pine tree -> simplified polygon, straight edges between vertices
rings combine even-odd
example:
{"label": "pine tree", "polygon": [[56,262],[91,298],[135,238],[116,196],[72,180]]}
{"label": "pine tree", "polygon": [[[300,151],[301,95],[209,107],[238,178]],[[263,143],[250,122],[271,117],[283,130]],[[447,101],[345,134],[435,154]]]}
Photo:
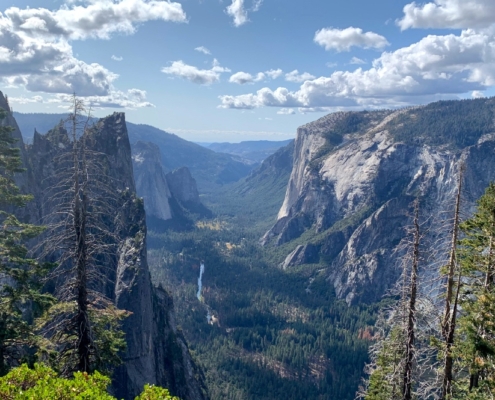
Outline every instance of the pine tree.
{"label": "pine tree", "polygon": [[[41,264],[27,257],[26,240],[37,236],[43,231],[43,227],[21,222],[13,213],[16,208],[25,206],[32,196],[21,194],[14,180],[14,174],[23,172],[19,148],[14,147],[16,140],[11,136],[12,128],[0,125],[0,285],[0,375],[3,375],[25,355],[25,346],[32,346],[35,342],[35,337],[29,316],[29,311],[40,312],[54,302],[51,296],[40,293],[42,278],[48,272],[49,264]],[[0,108],[0,121],[5,118],[6,112]]]}
{"label": "pine tree", "polygon": [[479,200],[477,209],[473,217],[461,224],[461,229],[465,236],[460,244],[459,255],[464,277],[460,300],[462,315],[459,319],[459,339],[457,343],[457,360],[460,366],[465,372],[466,378],[459,378],[456,384],[456,398],[486,398],[489,394],[492,398],[495,391],[495,272],[495,184],[491,183]]}

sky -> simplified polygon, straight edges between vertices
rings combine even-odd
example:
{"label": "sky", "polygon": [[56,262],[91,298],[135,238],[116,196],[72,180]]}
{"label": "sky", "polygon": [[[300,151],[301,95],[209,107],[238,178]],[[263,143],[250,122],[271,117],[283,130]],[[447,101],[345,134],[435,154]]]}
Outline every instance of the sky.
{"label": "sky", "polygon": [[102,117],[116,111],[125,112],[127,121],[152,125],[195,142],[237,142],[245,140],[282,140],[295,137],[297,127],[335,111],[405,107],[439,100],[493,96],[495,92],[495,0],[435,0],[423,3],[404,0],[178,0],[0,0],[0,90],[9,96],[9,103],[16,112],[64,113],[73,92],[82,99],[95,116]]}

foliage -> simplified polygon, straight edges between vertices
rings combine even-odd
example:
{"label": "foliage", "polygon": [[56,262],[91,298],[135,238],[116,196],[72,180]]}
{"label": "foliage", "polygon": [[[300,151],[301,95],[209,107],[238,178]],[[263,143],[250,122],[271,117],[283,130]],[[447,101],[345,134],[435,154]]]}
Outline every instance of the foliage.
{"label": "foliage", "polygon": [[[0,290],[0,375],[4,375],[8,370],[10,366],[24,356],[25,352],[21,350],[21,346],[33,346],[36,340],[30,322],[27,316],[27,311],[31,310],[36,314],[42,311],[52,303],[53,298],[48,295],[41,294],[42,278],[49,271],[50,264],[41,264],[27,257],[26,240],[33,238],[40,234],[44,228],[19,221],[12,211],[17,207],[24,207],[33,196],[21,194],[14,180],[15,173],[23,172],[19,148],[14,147],[15,141],[11,135],[12,128],[0,125],[0,276],[2,283]],[[0,109],[0,121],[7,115]]]}
{"label": "foliage", "polygon": [[163,388],[152,385],[145,385],[144,390],[135,400],[179,400],[179,397],[171,396],[168,390]]}
{"label": "foliage", "polygon": [[434,146],[447,145],[454,149],[458,149],[475,144],[482,135],[493,132],[494,126],[493,98],[449,101],[440,101],[421,107],[404,110],[400,115],[389,122],[386,127],[396,140],[411,143],[419,141]]}
{"label": "foliage", "polygon": [[492,396],[495,391],[495,325],[494,320],[495,308],[495,184],[492,183],[486,190],[484,195],[479,199],[476,214],[461,225],[461,229],[465,236],[461,241],[460,256],[465,281],[462,289],[460,303],[462,310],[462,315],[459,320],[460,329],[460,338],[457,344],[457,359],[458,367],[461,371],[456,383],[458,391],[464,396],[466,387],[470,393],[467,398],[475,398],[479,396]]}
{"label": "foliage", "polygon": [[[55,400],[117,400],[106,391],[110,383],[110,379],[96,371],[91,374],[84,372],[75,372],[72,379],[62,378],[52,369],[42,364],[36,363],[31,370],[26,364],[14,369],[5,376],[0,379],[0,398],[3,400],[30,400],[34,399]],[[179,398],[170,396],[168,390],[155,386],[145,385],[144,389],[141,395],[137,396],[135,400],[179,400]]]}
{"label": "foliage", "polygon": [[[265,250],[257,245],[258,234],[248,226],[224,221],[214,231],[206,225],[191,232],[170,232],[159,235],[150,231],[150,244],[155,247],[149,250],[149,262],[154,282],[163,284],[172,292],[180,326],[196,359],[205,372],[206,379],[211,397],[217,399],[317,399],[321,398],[352,399],[362,373],[362,367],[367,360],[367,349],[372,337],[372,327],[378,306],[360,306],[348,307],[345,302],[337,300],[327,282],[321,265],[305,266],[299,270],[283,271],[272,267]],[[200,260],[205,264],[202,298],[204,302],[199,302],[196,296]],[[208,324],[206,316],[208,310],[219,321]]]}

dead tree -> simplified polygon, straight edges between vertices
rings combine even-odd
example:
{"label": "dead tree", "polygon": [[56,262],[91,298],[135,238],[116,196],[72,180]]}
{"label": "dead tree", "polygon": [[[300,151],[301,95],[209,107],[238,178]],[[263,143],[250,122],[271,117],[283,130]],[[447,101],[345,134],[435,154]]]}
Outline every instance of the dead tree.
{"label": "dead tree", "polygon": [[413,226],[414,231],[413,248],[413,254],[411,270],[410,287],[410,292],[407,313],[407,335],[405,352],[406,356],[403,378],[403,386],[402,391],[404,400],[412,400],[413,370],[413,364],[415,353],[415,328],[417,293],[417,287],[419,256],[420,236],[419,217],[419,203],[416,199],[415,206]]}
{"label": "dead tree", "polygon": [[[110,263],[116,242],[116,237],[112,230],[111,218],[116,212],[116,195],[108,181],[108,177],[105,171],[105,155],[89,149],[87,143],[89,115],[83,122],[81,116],[84,111],[83,103],[74,96],[71,113],[69,117],[71,148],[59,155],[55,161],[57,168],[55,179],[56,183],[49,188],[46,205],[51,211],[45,220],[49,229],[42,246],[42,256],[57,261],[59,265],[52,277],[57,286],[56,294],[60,303],[51,309],[42,322],[43,330],[56,350],[58,366],[66,376],[75,371],[90,372],[97,368],[104,369],[109,365],[118,363],[118,355],[115,349],[123,349],[125,344],[123,334],[119,329],[119,322],[125,316],[125,312],[117,310],[105,295],[105,287],[109,279],[104,267]],[[113,334],[105,333],[103,342],[97,330],[114,330]]]}
{"label": "dead tree", "polygon": [[452,393],[453,369],[453,364],[452,347],[454,343],[459,294],[461,281],[461,276],[460,267],[457,276],[457,282],[454,281],[457,265],[457,246],[459,233],[462,180],[464,165],[461,165],[458,181],[451,242],[449,258],[447,269],[447,279],[445,293],[445,308],[442,323],[442,335],[445,345],[445,352],[444,361],[441,399],[446,400]]}

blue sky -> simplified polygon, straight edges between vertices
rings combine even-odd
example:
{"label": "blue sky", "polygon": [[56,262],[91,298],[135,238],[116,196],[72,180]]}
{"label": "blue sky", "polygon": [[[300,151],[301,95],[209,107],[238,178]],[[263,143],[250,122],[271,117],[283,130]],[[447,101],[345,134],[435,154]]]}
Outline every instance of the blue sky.
{"label": "blue sky", "polygon": [[400,107],[439,100],[493,95],[495,82],[495,0],[435,0],[421,4],[403,0],[305,0],[192,0],[174,1],[152,0],[0,0],[0,89],[9,96],[12,107],[19,112],[63,112],[69,95],[74,92],[83,98],[97,116],[125,110],[128,121],[153,125],[194,141],[281,140],[294,137],[297,127],[333,111]]}

